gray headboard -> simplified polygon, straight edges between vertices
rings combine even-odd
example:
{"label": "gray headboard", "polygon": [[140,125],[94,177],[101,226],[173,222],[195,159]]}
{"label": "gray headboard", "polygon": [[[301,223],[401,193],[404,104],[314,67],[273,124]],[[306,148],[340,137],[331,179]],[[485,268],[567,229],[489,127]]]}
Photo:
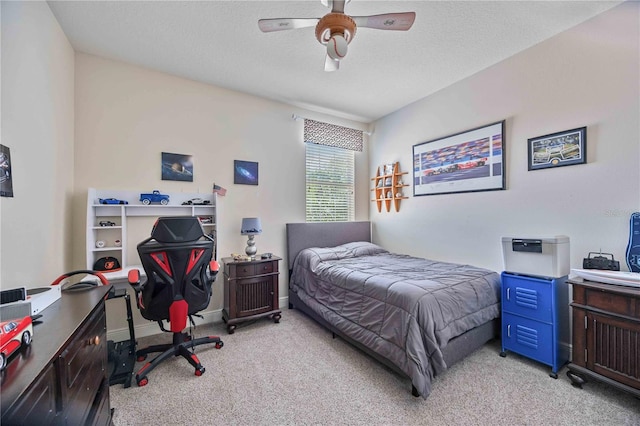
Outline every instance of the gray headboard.
{"label": "gray headboard", "polygon": [[371,224],[368,220],[359,222],[334,222],[312,223],[286,223],[288,264],[289,270],[292,270],[294,261],[298,253],[305,248],[316,247],[330,247],[356,241],[364,241],[371,242]]}

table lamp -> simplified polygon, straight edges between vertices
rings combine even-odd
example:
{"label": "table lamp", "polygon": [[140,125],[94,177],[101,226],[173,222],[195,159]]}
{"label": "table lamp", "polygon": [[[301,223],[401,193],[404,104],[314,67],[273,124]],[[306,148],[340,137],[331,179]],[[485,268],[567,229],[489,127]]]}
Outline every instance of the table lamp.
{"label": "table lamp", "polygon": [[245,253],[250,256],[251,260],[255,260],[255,256],[257,252],[257,248],[255,246],[255,242],[254,235],[262,233],[260,218],[242,218],[241,233],[243,235],[248,235],[247,248],[246,246]]}

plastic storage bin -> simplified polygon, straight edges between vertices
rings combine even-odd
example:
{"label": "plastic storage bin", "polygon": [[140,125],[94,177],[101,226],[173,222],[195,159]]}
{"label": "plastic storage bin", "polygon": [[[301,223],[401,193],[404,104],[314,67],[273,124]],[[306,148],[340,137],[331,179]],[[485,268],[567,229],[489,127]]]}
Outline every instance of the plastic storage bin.
{"label": "plastic storage bin", "polygon": [[569,237],[561,235],[552,237],[534,238],[502,237],[502,244],[504,271],[516,274],[549,278],[555,278],[567,276],[570,272],[569,243]]}

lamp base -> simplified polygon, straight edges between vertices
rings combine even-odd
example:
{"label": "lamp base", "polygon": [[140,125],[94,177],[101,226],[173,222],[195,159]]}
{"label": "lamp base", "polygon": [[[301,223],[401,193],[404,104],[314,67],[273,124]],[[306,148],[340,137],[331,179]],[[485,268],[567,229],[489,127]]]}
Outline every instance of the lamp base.
{"label": "lamp base", "polygon": [[250,256],[251,260],[255,260],[255,256],[257,252],[257,248],[255,246],[255,240],[254,235],[249,235],[248,237],[247,246],[245,249],[245,253],[249,256]]}

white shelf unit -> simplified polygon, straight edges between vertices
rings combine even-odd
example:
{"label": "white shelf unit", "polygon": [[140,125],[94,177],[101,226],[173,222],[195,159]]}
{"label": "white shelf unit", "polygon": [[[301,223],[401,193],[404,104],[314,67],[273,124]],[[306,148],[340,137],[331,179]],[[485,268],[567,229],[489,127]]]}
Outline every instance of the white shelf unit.
{"label": "white shelf unit", "polygon": [[[215,193],[160,192],[170,196],[169,204],[165,205],[156,204],[144,205],[139,201],[141,193],[151,192],[151,190],[136,191],[104,190],[89,188],[87,198],[86,245],[86,269],[92,269],[96,260],[105,256],[117,257],[123,270],[107,273],[107,279],[125,279],[130,269],[137,268],[144,273],[140,264],[129,264],[128,260],[130,218],[137,217],[186,216],[195,216],[212,219],[207,223],[202,223],[205,233],[213,235],[216,242],[214,248],[214,257],[217,257],[217,198]],[[126,201],[129,204],[99,204],[99,198],[113,198]],[[211,204],[203,205],[181,205],[185,202],[194,198],[208,200]],[[116,226],[100,226],[100,221],[107,221],[114,222]],[[96,242],[100,240],[105,242],[104,247],[97,247]],[[145,231],[148,237],[152,228]],[[120,243],[117,247],[115,241],[120,239]]]}

